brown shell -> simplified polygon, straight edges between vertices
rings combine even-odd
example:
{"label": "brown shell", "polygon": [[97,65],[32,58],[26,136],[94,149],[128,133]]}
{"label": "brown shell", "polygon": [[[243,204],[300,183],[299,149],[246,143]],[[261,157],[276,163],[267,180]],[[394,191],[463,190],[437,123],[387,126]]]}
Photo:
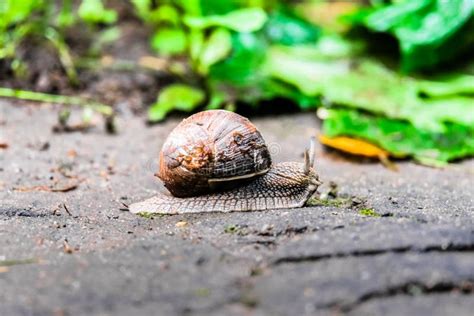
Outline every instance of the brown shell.
{"label": "brown shell", "polygon": [[243,179],[250,178],[268,171],[271,165],[271,159],[270,154],[261,134],[248,119],[235,113],[222,110],[210,110],[197,113],[184,120],[173,130],[164,143],[160,156],[160,168],[158,176],[164,183],[167,189],[175,196],[181,197],[198,195],[221,189],[235,186]]}

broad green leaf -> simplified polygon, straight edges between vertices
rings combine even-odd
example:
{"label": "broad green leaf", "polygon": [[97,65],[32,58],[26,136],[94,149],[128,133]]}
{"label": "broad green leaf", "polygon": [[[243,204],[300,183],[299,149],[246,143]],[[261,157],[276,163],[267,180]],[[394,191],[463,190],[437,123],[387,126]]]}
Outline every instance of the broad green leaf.
{"label": "broad green leaf", "polygon": [[253,32],[261,29],[267,20],[267,14],[262,8],[245,8],[244,9],[236,10],[223,15],[214,15],[198,17],[194,16],[185,16],[184,22],[189,28],[204,29],[214,26],[221,26],[237,32]]}
{"label": "broad green leaf", "polygon": [[167,22],[171,24],[176,26],[180,23],[180,19],[178,11],[172,6],[170,5],[161,5],[156,11],[156,19],[161,22]]}
{"label": "broad green leaf", "polygon": [[174,26],[179,26],[181,17],[178,11],[174,6],[167,4],[162,4],[156,7],[151,0],[132,0],[133,5],[134,3],[135,10],[138,16],[146,23],[159,25],[160,23],[169,25]]}
{"label": "broad green leaf", "polygon": [[301,92],[309,96],[316,96],[321,94],[326,81],[331,77],[337,75],[343,75],[349,72],[350,66],[350,59],[342,59],[330,62],[325,58],[322,58],[318,53],[313,51],[315,55],[311,56],[311,50],[297,47],[292,48],[286,47],[272,47],[269,51],[265,68],[270,76],[291,84],[298,88]]}
{"label": "broad green leaf", "polygon": [[162,28],[157,30],[152,39],[151,44],[154,50],[160,54],[165,55],[173,55],[180,54],[184,53],[187,47],[187,41],[185,32],[179,28]]}
{"label": "broad green leaf", "polygon": [[323,93],[323,89],[329,79],[334,76],[343,75],[349,72],[352,61],[351,57],[358,54],[363,48],[361,44],[356,42],[350,42],[338,36],[326,35],[319,39],[316,45],[300,45],[292,47],[275,46],[271,47],[267,55],[267,61],[265,67],[265,71],[272,77],[295,86],[304,94],[308,96],[318,96]]}
{"label": "broad green leaf", "polygon": [[358,137],[369,141],[378,145],[396,156],[403,156],[407,155],[412,156],[417,160],[424,164],[435,165],[441,165],[452,160],[474,155],[474,139],[472,136],[474,132],[473,128],[455,124],[447,124],[444,133],[431,132],[417,128],[405,121],[389,119],[384,117],[374,116],[353,110],[328,110],[328,115],[323,124],[323,131],[325,135],[330,137],[343,136]]}
{"label": "broad green leaf", "polygon": [[[318,45],[312,49],[304,47],[272,47],[269,52],[265,69],[270,76],[293,85],[299,89],[303,94],[310,96],[321,96],[330,103],[362,110],[385,116],[389,118],[407,120],[420,129],[440,132],[444,130],[446,121],[466,126],[474,126],[474,97],[465,94],[472,89],[472,76],[464,76],[444,82],[419,80],[406,76],[400,76],[379,63],[367,60],[360,59],[356,62],[352,59],[337,58],[333,59],[329,58],[318,49]],[[437,98],[427,98],[423,95],[437,94]],[[457,95],[458,91],[467,95]]]}
{"label": "broad green leaf", "polygon": [[271,43],[286,45],[291,45],[307,43],[314,43],[318,39],[320,32],[318,28],[306,21],[296,16],[285,11],[275,11],[269,18],[265,26],[264,31],[270,40]]}
{"label": "broad green leaf", "polygon": [[467,95],[469,94],[474,95],[474,75],[450,74],[437,77],[435,82],[434,80],[428,81],[422,81],[418,84],[419,88],[419,92],[424,95],[431,97],[441,97],[450,96],[458,94]]}
{"label": "broad green leaf", "polygon": [[203,102],[205,98],[204,92],[196,88],[182,84],[173,84],[164,88],[159,95],[157,101],[149,108],[148,115],[149,122],[157,122],[163,120],[170,111],[177,110],[189,112],[193,110]]}
{"label": "broad green leaf", "polygon": [[266,45],[261,35],[254,33],[234,33],[232,36],[232,52],[230,56],[224,60],[217,63],[211,66],[209,75],[211,80],[221,80],[238,85],[246,85],[258,81],[261,77],[260,71],[266,55]]}
{"label": "broad green leaf", "polygon": [[379,32],[386,32],[392,29],[396,26],[405,23],[409,23],[413,24],[418,23],[418,14],[422,14],[428,11],[433,3],[433,0],[420,0],[416,1],[401,1],[390,6],[386,6],[366,17],[366,23],[369,28]]}
{"label": "broad green leaf", "polygon": [[219,28],[213,31],[205,43],[200,54],[200,73],[207,74],[209,67],[219,61],[223,59],[229,55],[232,49],[232,42],[231,33],[227,29],[223,28]]}
{"label": "broad green leaf", "polygon": [[402,56],[402,70],[409,71],[432,67],[444,61],[452,59],[470,48],[474,43],[473,31],[474,27],[474,0],[421,0],[419,1],[399,1],[390,5],[374,11],[365,18],[365,25],[372,30],[380,32],[389,32],[399,39]]}
{"label": "broad green leaf", "polygon": [[444,130],[446,121],[467,126],[474,126],[474,98],[465,96],[453,96],[442,98],[424,98],[419,95],[418,82],[413,78],[397,75],[376,62],[364,61],[352,68],[351,72],[341,76],[335,76],[325,82],[322,89],[324,97],[332,103],[383,115],[390,118],[408,120],[417,128],[439,132]]}
{"label": "broad green leaf", "polygon": [[117,13],[113,10],[105,8],[101,0],[82,0],[80,7],[79,5],[78,13],[81,18],[85,21],[89,23],[101,23],[110,24],[116,22],[117,18]]}
{"label": "broad green leaf", "polygon": [[[319,98],[301,93],[298,89],[282,81],[271,79],[267,79],[260,82],[254,87],[260,89],[260,94],[254,94],[252,99],[248,99],[247,103],[248,102],[255,104],[262,100],[271,100],[275,98],[282,98],[290,100],[295,103],[303,110],[313,110],[317,108],[321,103]],[[244,94],[248,98],[253,95]]]}
{"label": "broad green leaf", "polygon": [[30,15],[32,11],[41,7],[42,3],[36,0],[26,0],[22,1],[14,0],[4,0],[0,2],[0,31],[5,29],[9,24],[17,23],[24,20]]}
{"label": "broad green leaf", "polygon": [[261,106],[261,101],[270,101],[278,98],[288,100],[293,102],[304,110],[315,110],[320,104],[320,99],[310,96],[304,94],[292,86],[284,82],[264,77],[248,85],[235,85],[223,83],[222,81],[210,81],[210,100],[207,107],[209,109],[222,108],[224,104],[234,103],[238,100],[254,107]]}

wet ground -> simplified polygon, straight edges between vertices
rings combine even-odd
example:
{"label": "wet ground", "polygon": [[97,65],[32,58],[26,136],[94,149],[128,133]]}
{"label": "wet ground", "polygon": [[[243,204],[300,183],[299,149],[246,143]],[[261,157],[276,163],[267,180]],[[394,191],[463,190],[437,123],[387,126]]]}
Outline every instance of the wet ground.
{"label": "wet ground", "polygon": [[[149,197],[163,188],[154,176],[157,153],[167,134],[179,120],[175,119],[151,127],[145,126],[143,118],[124,113],[118,119],[118,135],[109,136],[99,127],[84,133],[55,134],[50,130],[57,120],[56,107],[18,104],[3,100],[0,104],[0,141],[9,146],[0,150],[0,315],[340,315],[471,315],[474,305],[474,160],[466,160],[443,169],[433,169],[406,162],[397,163],[400,171],[393,172],[376,163],[355,161],[317,149],[317,168],[325,184],[319,191],[327,194],[331,180],[337,185],[337,199],[320,206],[246,213],[181,215],[145,218],[127,213],[124,205]],[[309,137],[318,131],[319,124],[313,113],[253,118],[270,146],[275,161],[300,160]]]}

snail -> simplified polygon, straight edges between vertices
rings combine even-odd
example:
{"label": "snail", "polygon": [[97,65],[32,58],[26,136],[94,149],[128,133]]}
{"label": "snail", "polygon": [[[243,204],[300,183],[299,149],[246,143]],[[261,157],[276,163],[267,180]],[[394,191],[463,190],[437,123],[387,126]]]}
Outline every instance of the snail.
{"label": "snail", "polygon": [[133,213],[149,213],[172,214],[211,212],[254,211],[270,209],[293,208],[302,207],[315,192],[320,184],[319,178],[314,168],[315,141],[312,137],[309,151],[305,151],[304,163],[292,162],[284,162],[272,165],[270,153],[261,134],[249,120],[235,113],[223,110],[209,110],[197,113],[185,119],[173,130],[165,141],[161,150],[158,176],[171,194],[159,193],[155,196],[144,201],[131,204],[128,209]]}

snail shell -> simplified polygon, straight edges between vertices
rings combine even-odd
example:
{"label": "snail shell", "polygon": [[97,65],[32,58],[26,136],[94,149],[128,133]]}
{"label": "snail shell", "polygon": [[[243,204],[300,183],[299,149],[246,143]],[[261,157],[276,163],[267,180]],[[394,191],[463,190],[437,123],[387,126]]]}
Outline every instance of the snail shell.
{"label": "snail shell", "polygon": [[241,185],[243,180],[251,178],[265,173],[271,168],[271,159],[269,151],[262,136],[255,126],[247,118],[232,112],[221,110],[210,110],[197,113],[182,121],[170,134],[164,143],[160,155],[160,161],[158,177],[162,180],[166,188],[176,197],[196,196],[214,191],[232,188]]}

